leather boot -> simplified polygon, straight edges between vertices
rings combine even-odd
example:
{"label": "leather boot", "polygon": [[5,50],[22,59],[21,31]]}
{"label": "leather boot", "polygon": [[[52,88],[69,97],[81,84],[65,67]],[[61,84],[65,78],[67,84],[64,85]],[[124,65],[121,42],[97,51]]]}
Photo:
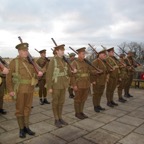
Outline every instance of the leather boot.
{"label": "leather boot", "polygon": [[25,138],[26,136],[24,130],[23,131],[24,125],[24,117],[23,116],[19,116],[18,118],[17,116],[17,121],[20,129],[19,134],[20,139],[21,138]]}
{"label": "leather boot", "polygon": [[110,103],[112,102],[107,102],[107,106],[112,107],[113,109],[114,105]]}
{"label": "leather boot", "polygon": [[0,113],[4,115],[7,114],[7,111],[3,110],[5,109],[0,109]]}
{"label": "leather boot", "polygon": [[50,104],[50,102],[47,102],[49,101],[45,98],[44,97],[43,104]]}
{"label": "leather boot", "polygon": [[62,119],[59,119],[60,123],[63,125],[68,125],[68,123]]}
{"label": "leather boot", "polygon": [[35,131],[34,133],[32,130],[31,131],[29,127],[24,127],[24,132],[30,135],[35,135]]}
{"label": "leather boot", "polygon": [[80,114],[85,118],[88,118],[88,116],[83,113]]}
{"label": "leather boot", "polygon": [[86,118],[80,113],[76,113],[75,116],[76,117],[79,119],[83,120],[84,119]]}
{"label": "leather boot", "polygon": [[25,124],[24,129],[25,133],[29,134],[30,135],[35,135],[35,132],[31,131],[29,127],[29,116],[25,116],[24,119],[24,126]]}
{"label": "leather boot", "polygon": [[111,101],[111,104],[115,106],[118,106],[118,104],[113,101]]}
{"label": "leather boot", "polygon": [[44,103],[42,99],[40,99],[40,105],[44,105]]}
{"label": "leather boot", "polygon": [[19,134],[20,139],[21,138],[25,138],[26,136],[25,131],[24,133],[24,129],[20,129]]}
{"label": "leather boot", "polygon": [[59,120],[55,120],[55,126],[59,128],[62,128],[62,125],[60,121]]}
{"label": "leather boot", "polygon": [[98,106],[99,110],[105,111],[104,110],[106,109],[100,106]]}
{"label": "leather boot", "polygon": [[99,107],[97,106],[95,106],[94,109],[94,111],[99,113],[100,111]]}

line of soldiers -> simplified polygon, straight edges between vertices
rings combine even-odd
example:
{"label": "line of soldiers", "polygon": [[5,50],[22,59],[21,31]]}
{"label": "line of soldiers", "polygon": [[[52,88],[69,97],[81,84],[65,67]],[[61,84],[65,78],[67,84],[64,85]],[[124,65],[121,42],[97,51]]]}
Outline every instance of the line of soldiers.
{"label": "line of soldiers", "polygon": [[[53,51],[54,57],[50,61],[46,59],[46,50],[40,50],[41,58],[34,63],[38,66],[39,64],[39,69],[36,71],[34,66],[31,64],[27,58],[29,54],[28,49],[29,46],[28,43],[22,43],[15,46],[18,51],[18,56],[11,61],[9,65],[9,70],[4,67],[1,71],[1,73],[6,75],[6,81],[7,89],[10,95],[16,98],[16,111],[15,113],[20,130],[19,137],[24,138],[26,137],[26,132],[30,135],[36,135],[29,127],[29,118],[31,110],[33,98],[34,87],[38,80],[40,102],[43,106],[44,103],[49,104],[46,98],[47,94],[47,90],[52,96],[52,108],[55,120],[55,126],[60,128],[64,125],[68,125],[68,123],[63,119],[62,115],[63,107],[65,100],[65,94],[68,87],[70,93],[70,97],[74,98],[74,103],[75,117],[82,120],[89,117],[84,113],[84,106],[88,96],[90,90],[90,86],[92,85],[93,91],[93,104],[95,112],[99,112],[105,110],[100,104],[102,95],[106,87],[107,106],[111,107],[118,106],[118,105],[113,99],[114,92],[117,86],[118,92],[119,102],[123,102],[127,101],[122,97],[122,92],[124,88],[126,98],[132,97],[129,93],[130,86],[132,81],[132,77],[134,72],[134,67],[136,66],[133,60],[133,53],[129,51],[127,58],[122,54],[119,60],[114,56],[114,48],[110,48],[106,50],[99,48],[97,58],[90,64],[87,63],[85,57],[86,52],[84,47],[80,48],[76,50],[78,57],[72,60],[69,67],[68,63],[64,58],[65,44],[59,45],[54,47]],[[3,114],[5,113],[2,103],[0,103],[0,113]],[[0,96],[2,102],[3,100],[4,92]],[[4,82],[4,80],[0,86],[0,92],[2,88],[3,89],[2,85]],[[75,56],[75,53],[70,55]]]}

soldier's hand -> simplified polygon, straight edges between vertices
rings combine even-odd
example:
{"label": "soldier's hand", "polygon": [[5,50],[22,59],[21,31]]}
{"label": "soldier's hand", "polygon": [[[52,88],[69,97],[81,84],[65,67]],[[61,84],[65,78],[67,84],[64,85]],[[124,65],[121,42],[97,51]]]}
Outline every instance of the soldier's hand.
{"label": "soldier's hand", "polygon": [[51,93],[54,91],[51,89],[49,89],[48,92]]}
{"label": "soldier's hand", "polygon": [[97,82],[93,82],[91,83],[95,85],[96,83]]}
{"label": "soldier's hand", "polygon": [[77,69],[74,68],[72,72],[71,70],[72,73],[77,73]]}
{"label": "soldier's hand", "polygon": [[103,73],[103,70],[99,70],[101,71],[97,71],[96,74],[98,74],[98,75]]}
{"label": "soldier's hand", "polygon": [[11,96],[15,96],[15,92],[10,92],[9,95]]}
{"label": "soldier's hand", "polygon": [[114,71],[115,69],[116,68],[112,68],[111,70],[110,68],[110,72]]}
{"label": "soldier's hand", "polygon": [[38,74],[38,75],[40,78],[43,74],[43,72],[39,71]]}
{"label": "soldier's hand", "polygon": [[117,80],[121,82],[123,80],[120,78]]}
{"label": "soldier's hand", "polygon": [[77,86],[73,86],[73,90],[76,91],[78,90],[78,87]]}
{"label": "soldier's hand", "polygon": [[5,66],[2,72],[4,74],[8,74],[9,72],[9,68],[8,70]]}

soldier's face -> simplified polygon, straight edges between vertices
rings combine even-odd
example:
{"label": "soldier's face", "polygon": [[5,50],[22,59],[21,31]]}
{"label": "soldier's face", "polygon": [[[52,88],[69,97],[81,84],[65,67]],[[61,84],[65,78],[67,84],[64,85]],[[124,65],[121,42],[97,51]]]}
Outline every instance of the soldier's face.
{"label": "soldier's face", "polygon": [[41,55],[40,53],[41,57],[46,57],[46,53],[41,53]]}
{"label": "soldier's face", "polygon": [[25,58],[28,56],[28,50],[18,50],[19,54],[20,57]]}
{"label": "soldier's face", "polygon": [[102,58],[102,60],[106,59],[106,54],[105,53],[101,53],[99,56],[101,60]]}
{"label": "soldier's face", "polygon": [[59,50],[56,51],[58,56],[61,57],[64,55],[64,50],[59,49]]}
{"label": "soldier's face", "polygon": [[80,52],[78,55],[78,56],[80,59],[84,59],[85,57],[85,52]]}
{"label": "soldier's face", "polygon": [[114,56],[114,51],[110,51],[109,54],[109,56]]}

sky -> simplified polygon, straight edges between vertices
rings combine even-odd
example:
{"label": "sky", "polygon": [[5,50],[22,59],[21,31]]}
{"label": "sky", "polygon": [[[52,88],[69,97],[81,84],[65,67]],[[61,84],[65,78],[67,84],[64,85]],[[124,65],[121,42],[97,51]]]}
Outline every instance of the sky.
{"label": "sky", "polygon": [[5,57],[17,57],[17,51],[14,47],[20,43],[17,36],[21,36],[23,42],[29,43],[29,51],[31,55],[35,57],[39,56],[39,53],[35,51],[35,48],[39,50],[46,49],[47,51],[47,56],[52,56],[51,48],[55,46],[51,39],[53,37],[58,45],[65,44],[66,54],[72,52],[69,48],[69,45],[75,49],[82,47],[88,47],[88,43],[98,48],[101,45],[108,47],[114,46],[115,47],[123,42],[129,42],[133,41],[138,42],[144,42],[144,0],[50,0],[0,0],[0,56]]}

